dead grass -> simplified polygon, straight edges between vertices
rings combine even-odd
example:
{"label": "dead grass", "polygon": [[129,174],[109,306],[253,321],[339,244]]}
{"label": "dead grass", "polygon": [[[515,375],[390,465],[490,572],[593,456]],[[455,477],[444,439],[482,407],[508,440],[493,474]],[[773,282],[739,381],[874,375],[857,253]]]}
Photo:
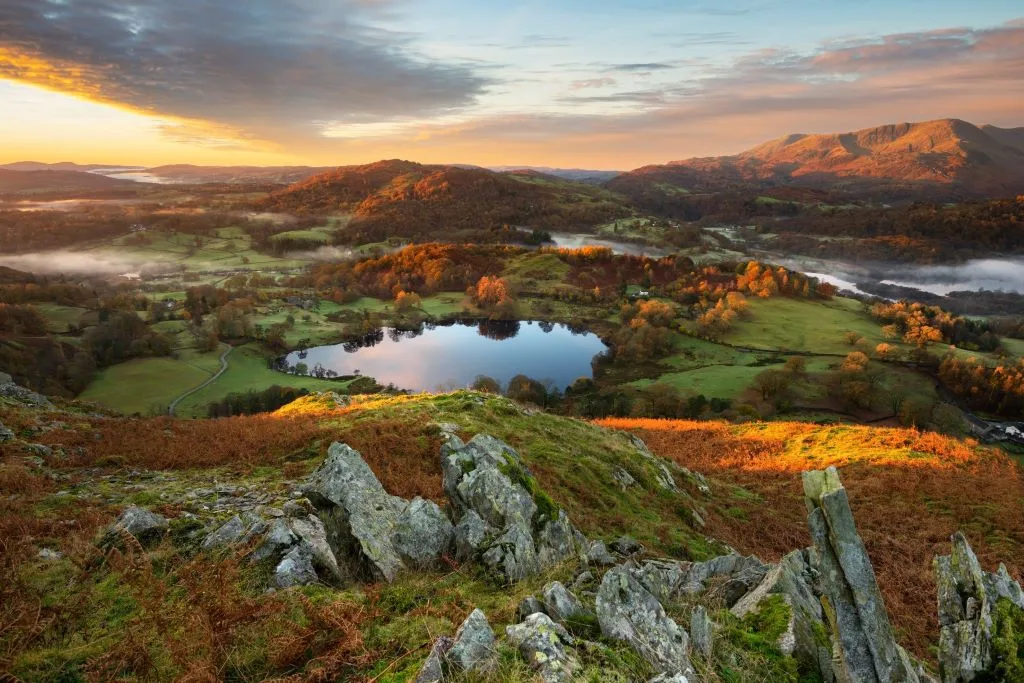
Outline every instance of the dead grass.
{"label": "dead grass", "polygon": [[712,477],[717,483],[708,532],[738,549],[775,561],[790,550],[810,544],[799,472],[834,465],[841,468],[857,523],[870,555],[894,624],[906,645],[920,656],[928,656],[928,647],[937,641],[936,593],[931,566],[933,555],[949,552],[949,536],[960,528],[968,535],[983,564],[991,570],[1004,561],[1011,573],[1019,578],[1024,565],[1024,485],[1018,465],[999,451],[916,430],[781,423],[735,425],[719,422],[609,419],[598,421],[604,426],[631,431],[643,438],[655,453]]}

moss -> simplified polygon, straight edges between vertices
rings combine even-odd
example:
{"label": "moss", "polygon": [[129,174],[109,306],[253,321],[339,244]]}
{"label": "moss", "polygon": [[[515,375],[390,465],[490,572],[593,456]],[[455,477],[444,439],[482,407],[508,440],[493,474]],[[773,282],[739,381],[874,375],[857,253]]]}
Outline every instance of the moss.
{"label": "moss", "polygon": [[182,516],[171,520],[169,532],[170,538],[175,547],[184,550],[196,551],[201,541],[202,533],[205,528],[203,524],[198,518]]}
{"label": "moss", "polygon": [[998,681],[1024,681],[1024,611],[1005,598],[998,602],[993,613],[992,642],[993,663],[989,670],[975,679],[981,683],[994,683]]}
{"label": "moss", "polygon": [[727,612],[721,612],[721,621],[724,625],[725,640],[728,644],[727,651],[717,658],[717,671],[723,680],[737,683],[748,680],[751,672],[756,671],[759,678],[764,680],[796,682],[802,680],[796,659],[781,654],[778,645],[779,639],[787,630],[791,614],[790,607],[781,595],[773,595],[761,602],[760,609],[738,620]]}

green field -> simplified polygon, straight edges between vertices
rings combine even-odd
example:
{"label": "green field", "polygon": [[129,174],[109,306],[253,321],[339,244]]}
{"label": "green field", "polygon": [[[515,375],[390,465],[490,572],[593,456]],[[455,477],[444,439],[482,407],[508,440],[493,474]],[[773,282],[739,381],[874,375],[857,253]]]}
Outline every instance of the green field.
{"label": "green field", "polygon": [[140,413],[144,414],[164,412],[169,404],[178,396],[208,379],[219,365],[217,351],[200,357],[194,357],[189,360],[178,360],[171,358],[156,358],[134,359],[102,370],[79,398],[97,403],[126,414]]}
{"label": "green field", "polygon": [[846,354],[853,350],[844,338],[847,332],[855,332],[874,346],[884,341],[880,325],[872,319],[857,300],[838,297],[830,301],[812,301],[779,297],[766,299],[749,298],[750,318],[737,320],[723,340],[728,344],[750,348],[805,352],[823,354]]}
{"label": "green field", "polygon": [[1010,353],[1019,358],[1024,358],[1024,340],[1004,337],[1002,340],[1003,345]]}
{"label": "green field", "polygon": [[262,390],[274,385],[308,389],[314,391],[344,390],[348,385],[349,381],[333,381],[290,375],[272,370],[267,367],[268,356],[254,343],[235,348],[228,358],[228,370],[214,382],[200,391],[190,396],[177,407],[176,415],[183,417],[192,417],[205,416],[207,404],[223,399],[227,394],[255,390]]}
{"label": "green field", "polygon": [[69,325],[80,326],[83,316],[90,311],[86,308],[66,306],[49,303],[41,303],[34,306],[39,313],[45,318],[48,332],[60,334],[67,332]]}

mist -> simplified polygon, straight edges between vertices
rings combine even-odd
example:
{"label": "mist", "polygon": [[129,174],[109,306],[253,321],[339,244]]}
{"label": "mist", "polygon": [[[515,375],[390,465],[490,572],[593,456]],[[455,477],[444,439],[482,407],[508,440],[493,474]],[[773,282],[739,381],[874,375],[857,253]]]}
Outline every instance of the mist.
{"label": "mist", "polygon": [[170,262],[147,259],[139,259],[114,252],[76,252],[60,250],[56,251],[39,252],[5,256],[0,256],[0,266],[6,266],[20,271],[48,275],[64,274],[87,275],[121,275],[131,273],[161,273],[173,271],[175,266]]}
{"label": "mist", "polygon": [[938,295],[945,296],[954,291],[977,291],[982,290],[1024,293],[1024,258],[1017,259],[979,259],[953,266],[922,266],[900,267],[897,272],[890,273],[881,283],[910,287]]}

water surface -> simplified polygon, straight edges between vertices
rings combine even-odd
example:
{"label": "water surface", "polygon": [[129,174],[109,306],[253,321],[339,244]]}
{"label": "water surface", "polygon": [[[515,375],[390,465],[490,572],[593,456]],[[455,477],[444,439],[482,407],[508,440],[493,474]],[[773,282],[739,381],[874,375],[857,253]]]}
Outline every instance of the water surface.
{"label": "water surface", "polygon": [[462,323],[424,328],[414,333],[385,328],[365,338],[347,343],[313,348],[289,354],[284,360],[290,368],[304,362],[311,371],[318,365],[342,375],[360,374],[372,377],[379,383],[417,391],[435,391],[469,386],[478,375],[495,378],[504,388],[512,377],[521,374],[540,381],[549,380],[562,391],[580,377],[592,377],[591,360],[608,348],[595,334],[573,329],[561,324],[534,322],[485,321],[478,323]]}

